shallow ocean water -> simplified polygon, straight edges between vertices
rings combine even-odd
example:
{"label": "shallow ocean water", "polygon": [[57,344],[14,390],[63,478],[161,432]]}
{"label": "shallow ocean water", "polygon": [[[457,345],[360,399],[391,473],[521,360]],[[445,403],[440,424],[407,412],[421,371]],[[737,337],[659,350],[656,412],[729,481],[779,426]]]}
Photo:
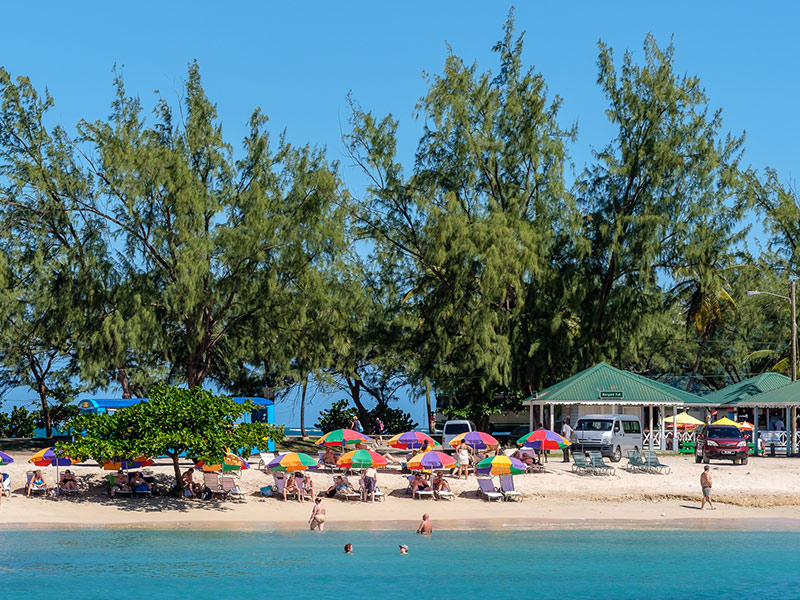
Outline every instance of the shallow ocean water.
{"label": "shallow ocean water", "polygon": [[[428,597],[433,598],[587,598],[800,598],[800,532],[667,531],[646,530],[570,531],[503,530],[437,531],[428,539],[407,531],[329,531],[324,533],[246,530],[65,529],[61,530],[0,530],[0,598],[256,598]],[[342,548],[347,541],[354,545],[354,555],[345,555]],[[409,555],[400,555],[398,544],[409,544]]]}

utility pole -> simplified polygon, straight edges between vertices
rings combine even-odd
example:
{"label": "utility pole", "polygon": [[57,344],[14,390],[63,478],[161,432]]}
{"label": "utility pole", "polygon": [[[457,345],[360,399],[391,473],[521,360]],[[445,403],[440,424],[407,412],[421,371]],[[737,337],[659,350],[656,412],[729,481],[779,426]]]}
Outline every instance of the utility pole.
{"label": "utility pole", "polygon": [[[796,311],[796,283],[794,280],[790,282],[790,293],[789,293],[791,308],[791,379],[793,383],[797,378],[797,334]],[[796,406],[792,406],[790,410],[790,423],[788,428],[789,438],[787,445],[787,455],[791,456],[796,454],[795,442],[797,435],[797,410]]]}

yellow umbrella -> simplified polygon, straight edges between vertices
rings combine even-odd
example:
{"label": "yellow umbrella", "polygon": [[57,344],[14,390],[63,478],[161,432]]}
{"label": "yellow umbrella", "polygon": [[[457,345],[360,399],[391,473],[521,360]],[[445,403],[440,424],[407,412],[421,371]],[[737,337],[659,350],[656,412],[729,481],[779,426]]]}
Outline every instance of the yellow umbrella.
{"label": "yellow umbrella", "polygon": [[726,417],[724,417],[712,423],[712,425],[723,425],[734,426],[740,429],[742,424],[734,421]]}
{"label": "yellow umbrella", "polygon": [[672,423],[674,418],[677,424],[694,426],[703,424],[704,422],[690,415],[685,411],[678,414],[677,417],[672,417],[672,416],[665,418],[665,422]]}

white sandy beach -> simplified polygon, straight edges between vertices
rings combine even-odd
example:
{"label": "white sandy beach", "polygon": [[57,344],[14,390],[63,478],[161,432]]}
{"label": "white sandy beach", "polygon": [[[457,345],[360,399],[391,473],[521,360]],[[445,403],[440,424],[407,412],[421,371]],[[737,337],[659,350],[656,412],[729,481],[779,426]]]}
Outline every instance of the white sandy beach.
{"label": "white sandy beach", "polygon": [[[423,512],[429,512],[439,528],[500,528],[505,526],[545,528],[646,527],[700,527],[746,529],[800,529],[800,460],[781,458],[753,458],[746,466],[712,463],[716,510],[699,512],[701,465],[696,465],[692,456],[666,456],[661,459],[673,469],[669,475],[629,473],[622,469],[626,461],[618,462],[615,476],[578,476],[554,454],[545,473],[515,476],[516,489],[524,494],[523,502],[487,502],[477,498],[474,475],[465,481],[447,478],[457,497],[455,501],[412,500],[406,493],[406,476],[397,471],[379,470],[378,484],[387,495],[386,501],[373,504],[326,499],[329,529],[407,527],[417,522]],[[166,497],[109,499],[103,480],[108,473],[92,462],[71,467],[80,482],[81,494],[77,497],[24,497],[25,472],[33,467],[26,461],[30,453],[10,453],[17,461],[0,469],[10,474],[13,495],[0,503],[0,524],[7,526],[136,526],[147,527],[218,526],[289,528],[305,526],[312,504],[261,497],[257,490],[272,483],[272,475],[253,469],[243,472],[239,485],[247,494],[245,501],[223,500],[204,501]],[[172,465],[163,459],[150,468],[163,493],[174,479]],[[329,487],[331,474],[311,473],[316,491]],[[49,467],[42,469],[48,484],[55,481],[56,468]]]}

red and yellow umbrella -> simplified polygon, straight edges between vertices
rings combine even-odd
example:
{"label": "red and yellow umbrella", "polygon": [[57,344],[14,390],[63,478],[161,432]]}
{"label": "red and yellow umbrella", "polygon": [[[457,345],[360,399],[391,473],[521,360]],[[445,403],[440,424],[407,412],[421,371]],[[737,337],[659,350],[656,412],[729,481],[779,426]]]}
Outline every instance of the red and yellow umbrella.
{"label": "red and yellow umbrella", "polygon": [[499,443],[497,439],[487,433],[476,431],[461,433],[450,441],[451,447],[456,447],[460,445],[462,441],[474,449],[484,449],[491,446],[497,446]]}
{"label": "red and yellow umbrella", "polygon": [[316,441],[316,445],[333,446],[341,446],[343,447],[350,443],[371,442],[372,439],[355,430],[349,429],[337,429],[325,434]]}
{"label": "red and yellow umbrella", "polygon": [[379,453],[366,449],[358,449],[346,453],[337,460],[337,465],[347,469],[364,469],[372,467],[378,467],[385,466],[388,462],[386,458]]}
{"label": "red and yellow umbrella", "polygon": [[114,459],[106,462],[101,466],[105,470],[112,470],[117,471],[121,469],[126,470],[136,469],[153,465],[153,461],[148,457],[144,456],[140,456],[131,460],[125,459]]}

